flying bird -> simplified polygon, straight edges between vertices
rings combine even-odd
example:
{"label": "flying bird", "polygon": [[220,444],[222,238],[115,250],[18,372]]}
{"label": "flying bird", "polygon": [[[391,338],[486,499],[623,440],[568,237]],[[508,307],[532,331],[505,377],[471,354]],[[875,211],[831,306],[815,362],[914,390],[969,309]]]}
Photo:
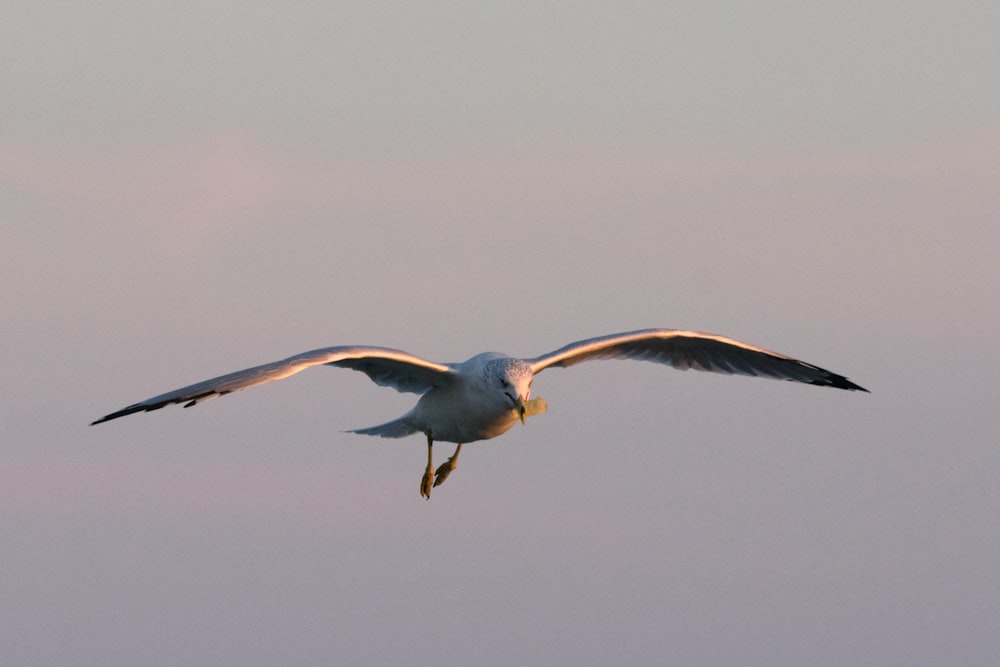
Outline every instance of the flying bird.
{"label": "flying bird", "polygon": [[[141,401],[97,419],[92,425],[178,403],[188,408],[206,400],[267,382],[283,379],[314,366],[329,365],[363,372],[378,385],[421,395],[414,408],[399,418],[380,425],[349,431],[355,433],[396,439],[419,432],[427,437],[427,465],[420,482],[420,494],[429,499],[432,488],[442,484],[455,468],[463,444],[493,438],[510,430],[516,422],[547,410],[544,399],[531,399],[533,376],[550,367],[568,367],[584,361],[603,359],[631,359],[665,364],[681,370],[689,369],[778,379],[848,390],[869,391],[844,377],[808,363],[720,335],[669,329],[647,329],[580,340],[538,357],[521,359],[493,352],[480,353],[461,363],[436,363],[399,350],[370,346],[334,346],[306,352],[284,359],[213,378]],[[454,454],[435,471],[433,464],[433,445],[436,440],[457,444]]]}

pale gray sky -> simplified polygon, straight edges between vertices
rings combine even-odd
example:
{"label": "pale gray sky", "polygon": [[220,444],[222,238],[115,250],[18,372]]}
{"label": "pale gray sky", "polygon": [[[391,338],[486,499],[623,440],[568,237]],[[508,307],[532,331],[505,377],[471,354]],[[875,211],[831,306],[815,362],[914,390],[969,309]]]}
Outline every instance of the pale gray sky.
{"label": "pale gray sky", "polygon": [[[1000,226],[1000,11],[994,3],[523,3],[489,7],[457,3],[14,3],[0,12],[0,298],[5,381],[0,393],[0,635],[11,665],[386,664],[987,665],[1000,656],[1000,459],[995,432]],[[425,448],[420,437],[390,442],[341,432],[395,418],[413,401],[340,369],[320,369],[188,410],[165,410],[90,428],[85,424],[116,408],[203,378],[325,345],[363,343],[398,347],[437,361],[457,361],[486,349],[533,356],[579,338],[648,326],[700,329],[734,336],[843,373],[872,390],[871,396],[614,361],[545,372],[534,385],[551,410],[496,440],[467,446],[459,469],[428,503],[417,495]]]}

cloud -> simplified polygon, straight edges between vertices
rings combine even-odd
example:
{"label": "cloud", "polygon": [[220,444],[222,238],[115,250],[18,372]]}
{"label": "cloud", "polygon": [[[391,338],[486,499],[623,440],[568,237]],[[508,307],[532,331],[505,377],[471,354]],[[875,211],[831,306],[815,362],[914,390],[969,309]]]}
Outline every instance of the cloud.
{"label": "cloud", "polygon": [[[103,151],[54,151],[38,145],[20,147],[6,152],[0,160],[0,179],[36,207],[38,202],[73,213],[65,217],[87,228],[91,234],[109,233],[118,236],[144,236],[166,252],[193,252],[209,237],[223,237],[251,224],[275,199],[277,175],[272,161],[259,145],[237,133],[203,135],[183,142],[113,148]],[[45,210],[22,210],[22,222],[31,223],[34,216],[45,216]]]}

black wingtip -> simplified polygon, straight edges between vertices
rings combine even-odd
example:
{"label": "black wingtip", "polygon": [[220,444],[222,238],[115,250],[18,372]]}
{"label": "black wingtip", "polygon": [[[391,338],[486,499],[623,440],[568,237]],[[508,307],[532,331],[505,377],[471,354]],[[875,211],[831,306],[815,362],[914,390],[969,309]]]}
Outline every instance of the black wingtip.
{"label": "black wingtip", "polygon": [[91,426],[103,423],[115,419],[140,412],[146,412],[162,408],[167,402],[150,404],[143,403],[135,404],[104,416],[90,423]]}
{"label": "black wingtip", "polygon": [[841,376],[837,378],[839,382],[833,386],[843,389],[853,391],[859,391],[867,393],[871,392],[863,387]]}
{"label": "black wingtip", "polygon": [[859,391],[867,393],[871,393],[869,390],[853,382],[842,376],[831,374],[831,376],[821,381],[811,383],[814,384],[851,391]]}
{"label": "black wingtip", "polygon": [[131,406],[130,407],[104,416],[90,423],[91,426],[103,423],[141,410],[141,408],[135,409]]}
{"label": "black wingtip", "polygon": [[130,411],[130,408],[125,408],[125,409],[106,415],[90,423],[90,426],[92,426],[100,424],[134,412],[135,411]]}

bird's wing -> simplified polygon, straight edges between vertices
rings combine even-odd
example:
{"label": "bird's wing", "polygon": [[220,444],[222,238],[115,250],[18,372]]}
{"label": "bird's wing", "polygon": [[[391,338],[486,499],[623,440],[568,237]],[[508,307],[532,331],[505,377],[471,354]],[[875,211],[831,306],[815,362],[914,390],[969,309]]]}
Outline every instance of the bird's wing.
{"label": "bird's wing", "polygon": [[669,365],[681,370],[692,368],[697,370],[773,378],[850,390],[866,390],[842,376],[813,365],[761,348],[721,336],[704,333],[665,329],[649,329],[599,337],[572,343],[550,353],[527,360],[535,374],[549,367],[567,367],[584,361],[596,359],[629,359],[650,361]]}
{"label": "bird's wing", "polygon": [[341,346],[318,349],[293,356],[283,360],[257,366],[207,380],[163,394],[129,406],[98,419],[92,425],[138,412],[155,410],[174,403],[184,403],[184,407],[189,407],[205,400],[264,383],[285,378],[314,366],[326,364],[364,372],[378,385],[392,387],[402,392],[423,393],[436,386],[443,386],[449,383],[456,372],[449,366],[425,360],[401,351],[387,348],[354,346]]}

